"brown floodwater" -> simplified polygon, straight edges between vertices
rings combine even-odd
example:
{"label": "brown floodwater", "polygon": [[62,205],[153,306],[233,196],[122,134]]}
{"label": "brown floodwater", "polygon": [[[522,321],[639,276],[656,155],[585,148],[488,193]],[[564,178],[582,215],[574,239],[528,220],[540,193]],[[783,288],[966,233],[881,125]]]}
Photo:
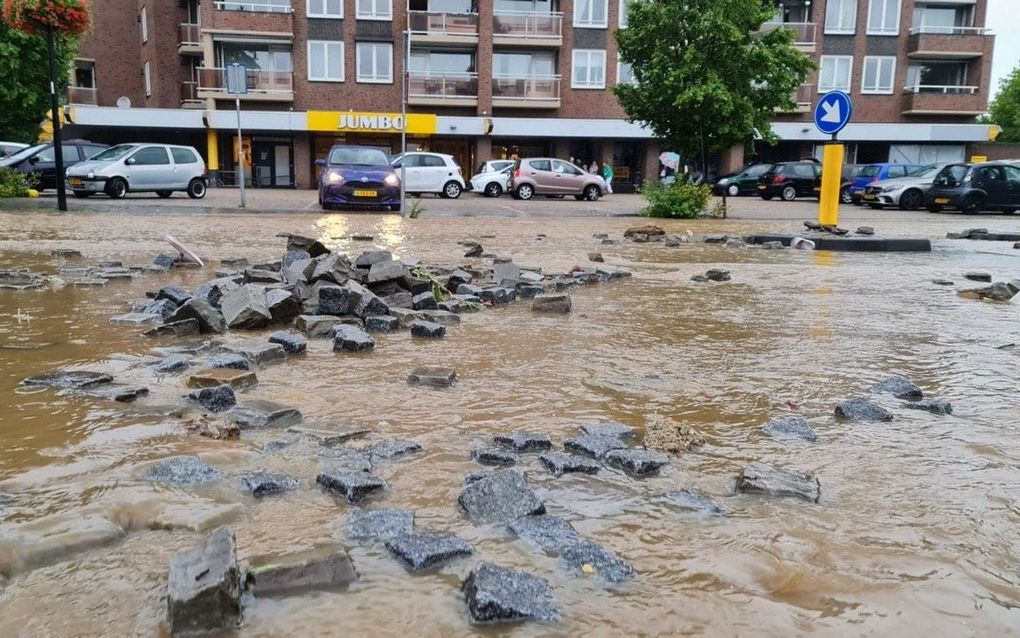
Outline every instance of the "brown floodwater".
{"label": "brown floodwater", "polygon": [[[453,532],[474,544],[476,555],[422,575],[411,575],[379,546],[350,548],[360,579],[348,589],[257,600],[247,611],[239,636],[580,635],[1008,635],[1020,628],[1020,346],[1020,315],[1017,305],[966,300],[930,280],[980,268],[1000,280],[1020,277],[1020,253],[1005,243],[940,241],[933,254],[839,254],[726,248],[719,245],[597,244],[593,232],[620,234],[634,219],[536,219],[458,218],[403,220],[395,216],[193,214],[145,214],[0,214],[0,269],[21,266],[53,273],[61,265],[119,259],[127,265],[150,263],[168,231],[214,262],[204,270],[149,274],[99,287],[0,292],[0,548],[0,570],[14,572],[0,594],[0,636],[160,636],[168,564],[175,553],[200,542],[198,531],[153,529],[165,508],[198,513],[218,506],[236,532],[240,559],[340,539],[348,506],[315,488],[316,461],[297,452],[261,455],[264,443],[297,437],[278,430],[245,431],[238,442],[184,436],[181,421],[161,406],[184,406],[182,376],[155,377],[148,366],[157,342],[107,321],[146,291],[177,282],[191,289],[212,277],[220,258],[279,259],[282,230],[313,235],[334,249],[355,254],[373,245],[432,263],[462,263],[459,239],[479,238],[488,250],[555,272],[585,263],[588,250],[603,251],[608,264],[633,271],[634,279],[576,290],[570,316],[534,316],[525,304],[469,315],[441,341],[413,342],[406,332],[378,336],[374,353],[334,354],[328,340],[311,340],[307,355],[257,370],[260,383],[243,395],[297,406],[311,426],[368,426],[368,442],[406,437],[422,443],[424,454],[376,466],[392,489],[369,505],[412,508],[419,528]],[[528,454],[522,463],[548,510],[633,564],[637,577],[613,588],[570,573],[555,559],[491,526],[471,524],[457,507],[472,448],[500,431],[519,429],[548,433],[558,445],[584,421],[610,417],[640,429],[655,415],[689,424],[708,438],[705,447],[677,459],[656,477],[637,480],[613,471],[553,478]],[[478,559],[526,569],[551,581],[563,622],[481,630],[470,625],[458,584]],[[956,409],[952,417],[899,408],[895,400],[880,399],[897,417],[887,424],[845,424],[834,421],[832,407],[893,373],[903,374]],[[15,537],[36,519],[74,531],[108,520],[126,531],[121,539],[41,565],[20,563]],[[63,366],[111,371],[118,380],[148,385],[151,395],[124,405],[18,386],[27,376]],[[820,504],[732,495],[734,475],[751,460],[817,473],[823,489]],[[180,453],[196,454],[220,470],[225,480],[195,489],[156,487],[140,479],[146,463]],[[257,502],[241,495],[236,475],[258,469],[286,472],[301,479],[301,490]],[[877,231],[940,237],[973,221],[892,214]],[[670,508],[658,495],[681,488],[700,489],[730,510],[726,517],[701,517]],[[759,431],[768,419],[796,413],[808,418],[820,437],[817,443],[776,442]],[[447,390],[414,389],[404,382],[410,369],[421,364],[448,365],[457,368],[460,384]],[[724,232],[783,228],[775,222],[668,222],[669,231]],[[732,270],[732,282],[706,285],[689,282],[690,275],[718,266]],[[980,225],[1016,232],[1016,221],[993,216]],[[79,248],[82,260],[50,257],[53,248]],[[223,340],[265,339],[265,333],[233,333]],[[354,232],[374,234],[374,243],[348,241]]]}

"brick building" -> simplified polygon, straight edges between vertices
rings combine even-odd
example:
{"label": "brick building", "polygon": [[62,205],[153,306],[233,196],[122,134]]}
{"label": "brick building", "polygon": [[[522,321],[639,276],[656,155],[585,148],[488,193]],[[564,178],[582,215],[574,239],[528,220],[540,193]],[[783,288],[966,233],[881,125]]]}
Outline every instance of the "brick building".
{"label": "brick building", "polygon": [[[97,141],[187,141],[199,148],[224,184],[238,179],[235,102],[226,90],[228,69],[236,64],[246,75],[247,94],[241,96],[245,179],[259,187],[313,186],[316,160],[336,141],[376,146],[396,153],[400,140],[401,78],[404,72],[404,33],[410,26],[408,146],[453,154],[467,172],[488,158],[548,154],[614,164],[618,183],[635,183],[658,174],[659,146],[645,127],[627,122],[610,88],[629,79],[628,68],[618,62],[613,31],[627,23],[623,0],[93,0],[94,32],[83,42],[69,91],[73,135],[86,135]],[[822,91],[845,89],[855,100],[855,118],[843,135],[852,161],[960,159],[967,143],[987,141],[988,127],[973,123],[987,105],[993,40],[984,30],[985,0],[780,0],[775,20],[762,27],[794,29],[798,44],[820,67],[797,93],[797,109],[776,115],[776,129],[784,141],[775,147],[756,146],[752,153],[766,159],[787,159],[812,154],[824,139],[810,124],[810,107]],[[719,158],[723,167],[744,161],[744,148]]]}

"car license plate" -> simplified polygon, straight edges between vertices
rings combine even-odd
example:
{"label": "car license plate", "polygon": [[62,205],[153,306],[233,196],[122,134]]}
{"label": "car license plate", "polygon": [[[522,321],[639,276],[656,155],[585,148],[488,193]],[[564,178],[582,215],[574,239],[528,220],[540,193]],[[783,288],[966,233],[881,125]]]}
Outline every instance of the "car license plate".
{"label": "car license plate", "polygon": [[937,198],[933,201],[937,204],[948,204],[950,200],[947,198]]}
{"label": "car license plate", "polygon": [[868,200],[872,200],[876,199],[876,195],[871,193],[865,193],[862,197],[863,199]]}
{"label": "car license plate", "polygon": [[354,190],[354,197],[375,197],[379,194],[374,190]]}
{"label": "car license plate", "polygon": [[69,182],[71,186],[82,186],[83,184],[83,180],[78,178],[70,178]]}
{"label": "car license plate", "polygon": [[758,185],[757,189],[758,188],[760,190],[764,190],[766,189],[766,185]]}

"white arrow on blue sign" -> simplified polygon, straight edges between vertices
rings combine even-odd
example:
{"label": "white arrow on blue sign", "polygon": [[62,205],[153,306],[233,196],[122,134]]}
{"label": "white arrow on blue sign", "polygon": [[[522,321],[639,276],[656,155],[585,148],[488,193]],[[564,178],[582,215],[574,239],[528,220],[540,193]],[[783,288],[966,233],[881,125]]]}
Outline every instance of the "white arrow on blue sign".
{"label": "white arrow on blue sign", "polygon": [[814,113],[814,122],[817,129],[825,135],[835,135],[847,125],[852,115],[852,103],[850,98],[846,93],[839,91],[832,91],[822,96],[816,106]]}

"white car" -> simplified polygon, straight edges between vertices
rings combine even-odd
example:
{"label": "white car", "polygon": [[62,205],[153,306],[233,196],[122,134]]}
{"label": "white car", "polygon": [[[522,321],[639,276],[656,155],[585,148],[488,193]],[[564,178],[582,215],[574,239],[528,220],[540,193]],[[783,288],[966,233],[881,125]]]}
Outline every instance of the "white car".
{"label": "white car", "polygon": [[87,197],[93,194],[103,192],[113,199],[123,198],[128,192],[155,192],[160,198],[168,198],[175,191],[184,191],[193,199],[202,199],[206,193],[206,165],[194,147],[159,144],[121,144],[104,150],[85,161],[79,162],[65,171],[68,187],[76,197]]}
{"label": "white car", "polygon": [[[482,166],[484,170],[471,178],[471,186],[473,191],[488,197],[498,197],[503,193],[508,191],[513,162],[487,162]],[[499,168],[501,164],[507,165]]]}
{"label": "white car", "polygon": [[401,174],[401,164],[405,172],[405,190],[408,194],[415,195],[426,193],[436,193],[445,198],[458,198],[466,186],[459,167],[451,155],[427,152],[411,152],[404,155],[399,155],[394,158],[392,164],[399,178]]}

